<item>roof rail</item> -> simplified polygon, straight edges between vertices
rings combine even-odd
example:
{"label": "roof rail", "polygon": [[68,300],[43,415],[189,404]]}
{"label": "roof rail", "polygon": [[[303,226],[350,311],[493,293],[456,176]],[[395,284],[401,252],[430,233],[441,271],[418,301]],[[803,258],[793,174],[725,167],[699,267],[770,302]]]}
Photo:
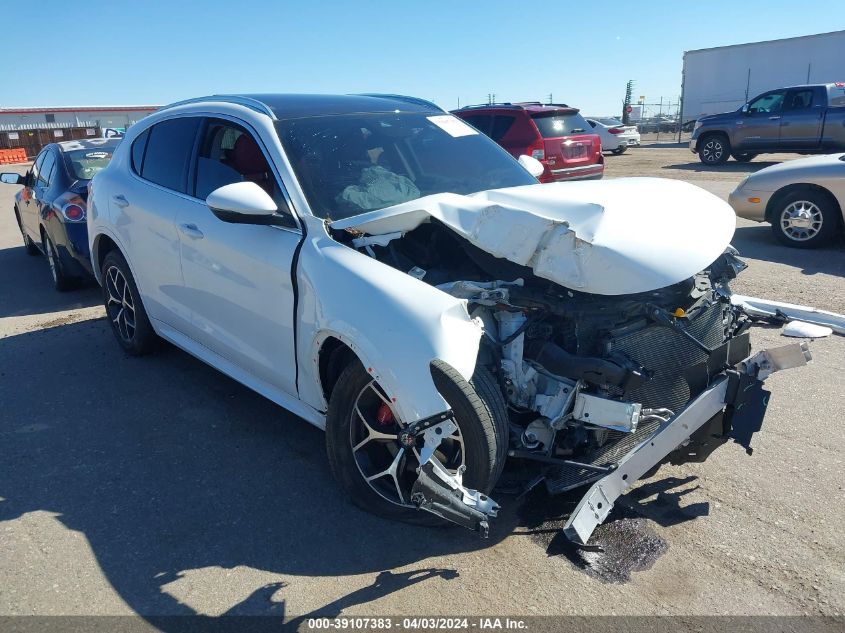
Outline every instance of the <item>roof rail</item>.
{"label": "roof rail", "polygon": [[491,107],[506,107],[523,109],[527,106],[550,106],[566,108],[572,108],[568,104],[562,103],[544,103],[537,101],[526,101],[522,102],[499,102],[476,104],[464,106],[458,109],[463,110]]}
{"label": "roof rail", "polygon": [[410,96],[387,93],[358,93],[358,96],[362,96],[380,98],[387,98],[425,106],[429,106],[440,111],[446,111],[432,102],[424,99]]}
{"label": "roof rail", "polygon": [[237,104],[248,108],[260,113],[268,115],[274,121],[276,117],[272,110],[264,103],[254,98],[241,95],[209,95],[184,100],[169,104],[160,108],[159,111],[183,105],[215,101]]}
{"label": "roof rail", "polygon": [[518,102],[517,105],[532,105],[549,106],[569,108],[572,107],[565,103],[544,103],[536,101],[529,102]]}

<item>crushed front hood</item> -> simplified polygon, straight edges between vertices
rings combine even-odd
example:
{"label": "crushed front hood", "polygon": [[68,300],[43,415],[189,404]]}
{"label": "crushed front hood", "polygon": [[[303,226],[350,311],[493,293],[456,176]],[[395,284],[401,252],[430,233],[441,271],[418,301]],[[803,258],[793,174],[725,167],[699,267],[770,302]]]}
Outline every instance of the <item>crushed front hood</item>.
{"label": "crushed front hood", "polygon": [[610,180],[533,185],[485,191],[470,195],[436,194],[331,223],[333,229],[352,229],[371,235],[408,232],[434,217],[479,248],[491,254],[531,268],[536,275],[574,290],[603,295],[617,295],[645,292],[677,283],[708,267],[728,246],[735,230],[735,214],[726,202],[698,187],[679,181],[654,178],[626,178]]}

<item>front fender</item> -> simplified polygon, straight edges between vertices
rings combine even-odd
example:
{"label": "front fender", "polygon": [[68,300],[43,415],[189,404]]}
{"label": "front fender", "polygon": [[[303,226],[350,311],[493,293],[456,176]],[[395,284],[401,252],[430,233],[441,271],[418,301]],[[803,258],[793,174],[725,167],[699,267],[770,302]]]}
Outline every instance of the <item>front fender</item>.
{"label": "front fender", "polygon": [[440,413],[449,407],[435,388],[430,371],[430,364],[435,358],[444,361],[469,380],[474,372],[482,326],[472,320],[467,311],[466,301],[455,298],[429,285],[343,245],[323,234],[306,240],[300,253],[297,275],[299,309],[297,340],[300,399],[319,410],[326,410],[327,406],[319,377],[319,350],[328,337],[335,337],[350,347],[392,400],[401,418],[408,423]]}

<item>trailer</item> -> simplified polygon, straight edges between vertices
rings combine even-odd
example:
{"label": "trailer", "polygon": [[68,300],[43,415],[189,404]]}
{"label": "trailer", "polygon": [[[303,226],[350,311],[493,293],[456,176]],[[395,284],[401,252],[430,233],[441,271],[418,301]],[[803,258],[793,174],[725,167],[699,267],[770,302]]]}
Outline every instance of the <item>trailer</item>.
{"label": "trailer", "polygon": [[775,40],[685,51],[683,59],[681,121],[687,123],[706,115],[736,110],[753,97],[767,90],[799,84],[819,84],[845,80],[845,30],[833,32]]}

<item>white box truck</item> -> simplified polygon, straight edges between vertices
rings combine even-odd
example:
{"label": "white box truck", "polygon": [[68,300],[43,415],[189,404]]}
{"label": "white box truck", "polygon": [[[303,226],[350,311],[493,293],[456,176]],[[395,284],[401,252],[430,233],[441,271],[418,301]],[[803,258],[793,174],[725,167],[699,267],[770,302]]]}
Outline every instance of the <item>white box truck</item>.
{"label": "white box truck", "polygon": [[687,123],[704,116],[738,109],[750,99],[768,90],[795,85],[820,84],[845,81],[845,30],[822,34],[688,51],[684,53],[682,81],[682,122]]}

